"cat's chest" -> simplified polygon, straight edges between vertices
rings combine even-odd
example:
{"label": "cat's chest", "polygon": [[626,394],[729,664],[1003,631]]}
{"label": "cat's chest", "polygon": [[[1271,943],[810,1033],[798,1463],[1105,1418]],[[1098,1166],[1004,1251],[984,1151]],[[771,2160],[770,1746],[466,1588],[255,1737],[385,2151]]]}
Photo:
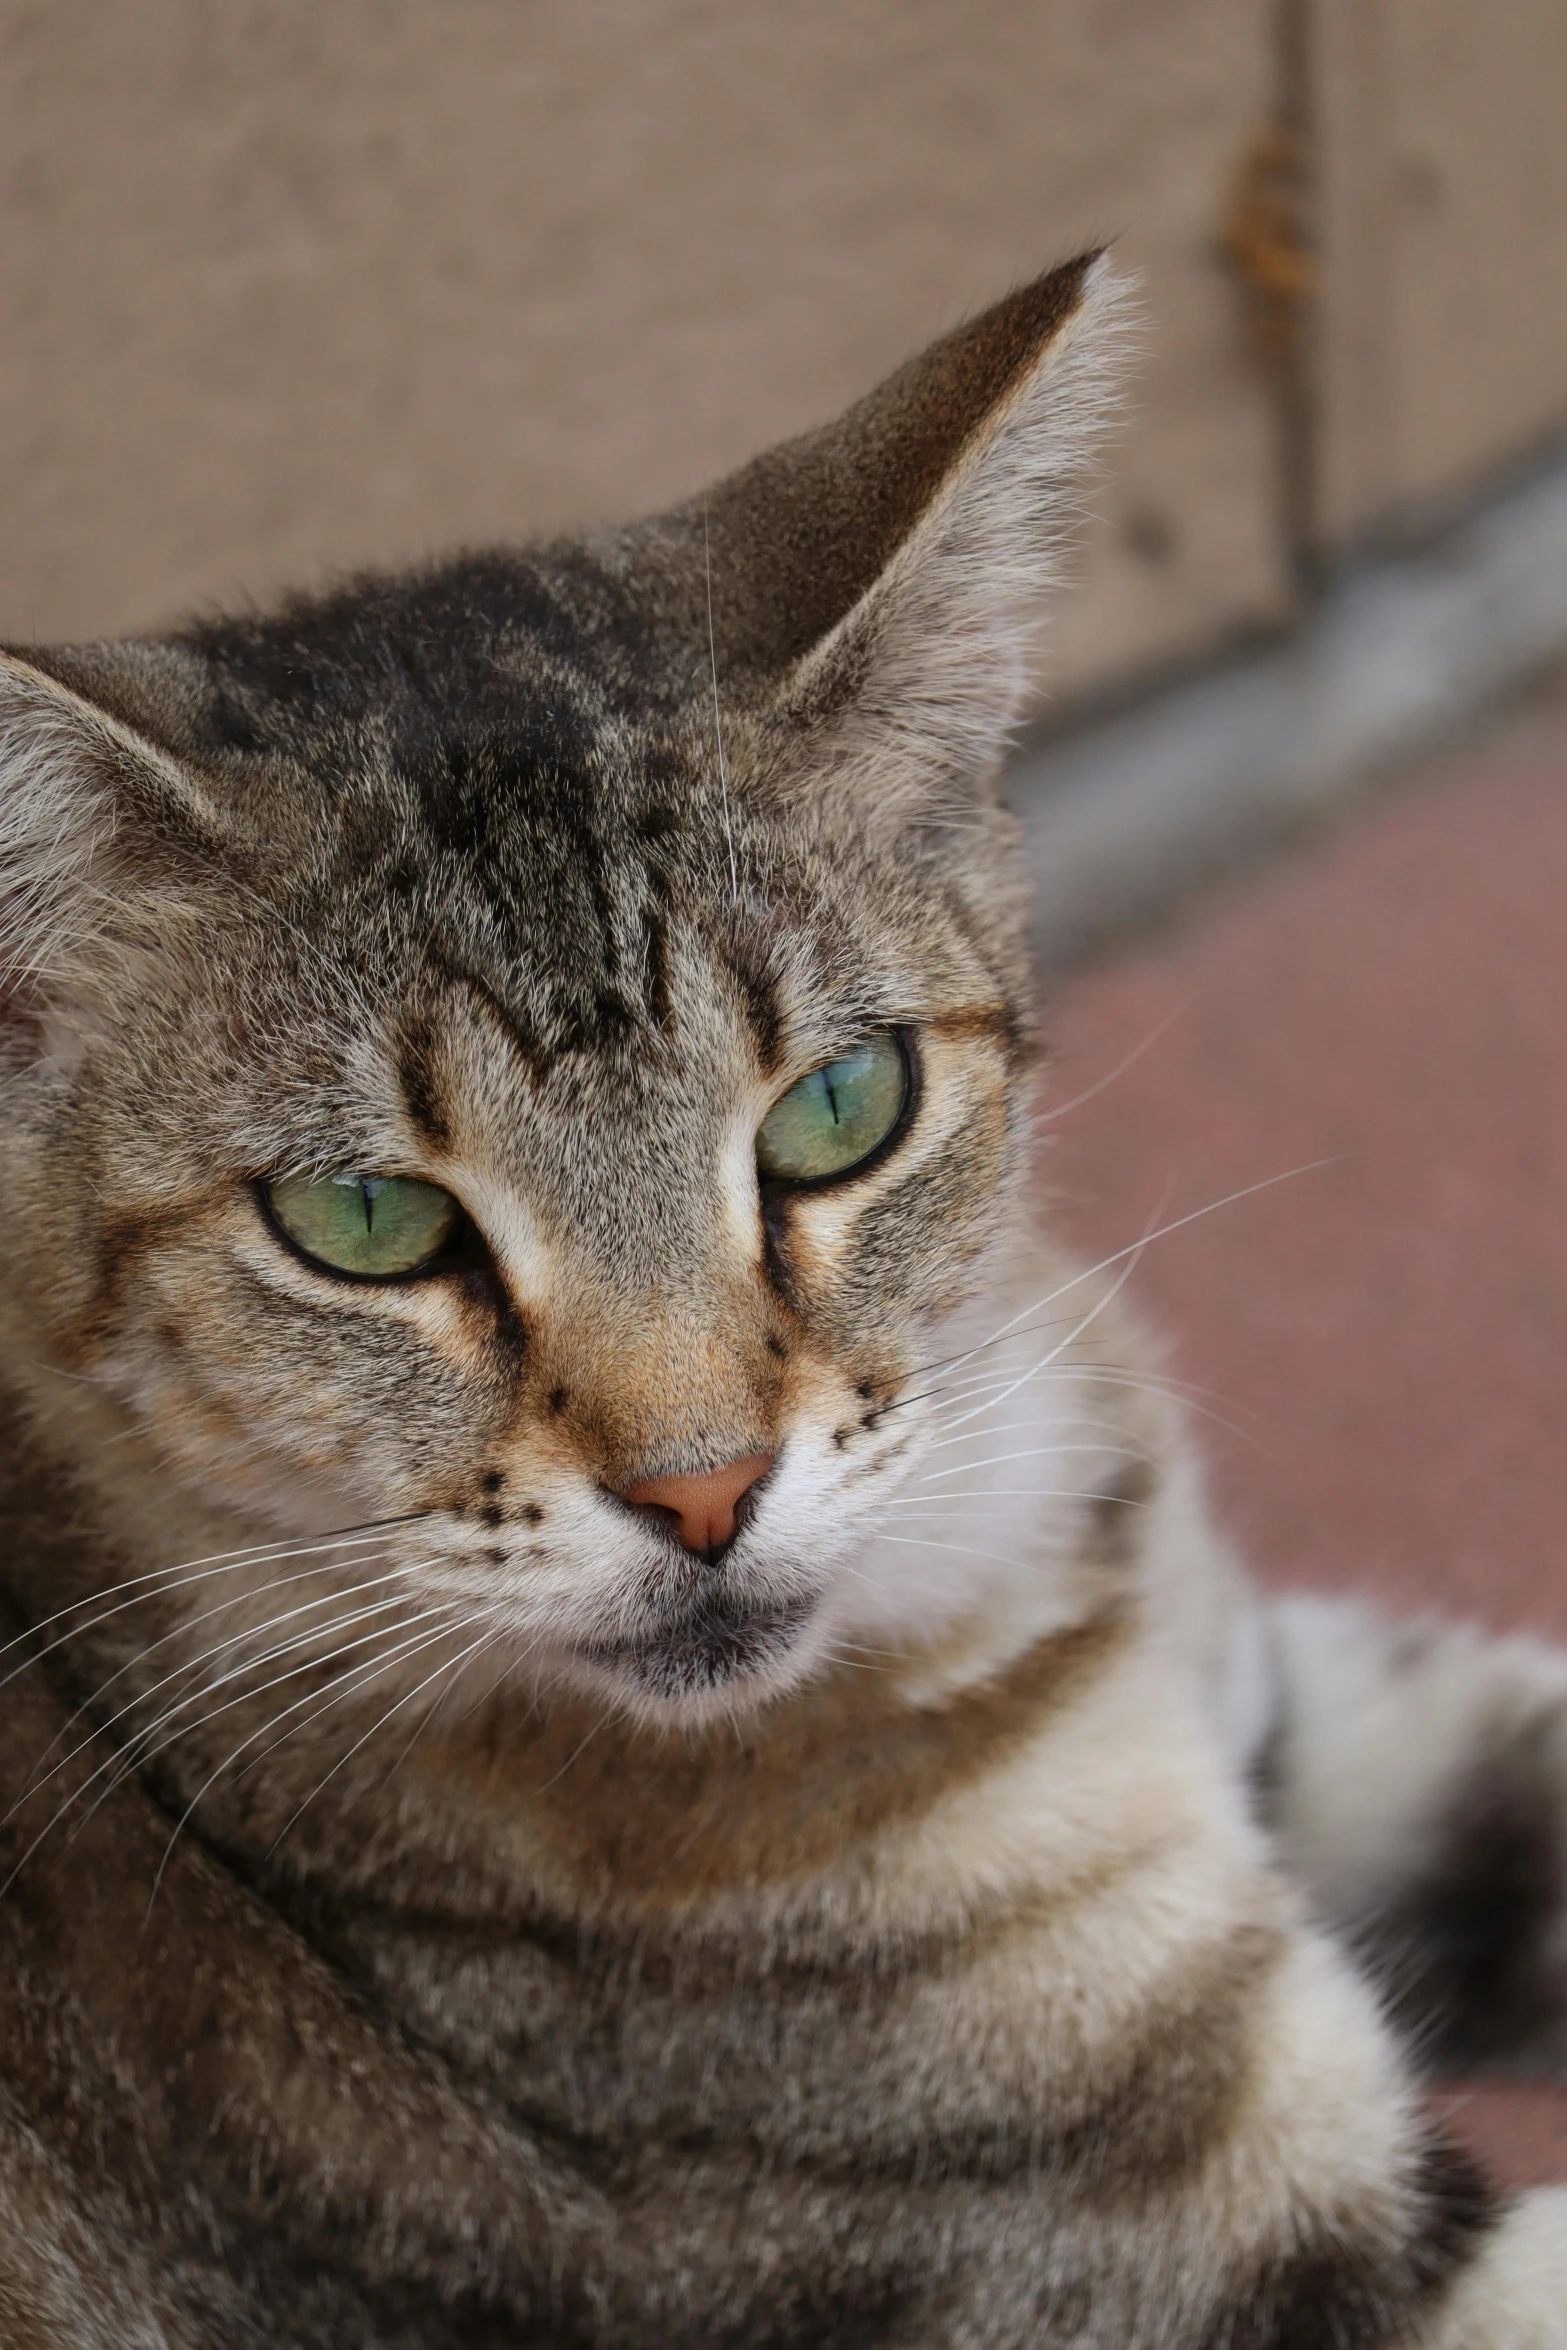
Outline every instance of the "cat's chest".
{"label": "cat's chest", "polygon": [[843,2136],[848,2084],[881,2068],[908,2026],[907,1993],[871,1984],[850,1965],[759,1966],[693,1935],[581,1932],[568,1925],[512,1926],[476,1933],[406,1928],[379,1921],[336,1925],[332,1954],[397,2028],[438,2051],[469,2083],[535,2123],[609,2146],[628,2137],[714,2131],[766,2137],[787,2110],[794,2144],[803,2132]]}

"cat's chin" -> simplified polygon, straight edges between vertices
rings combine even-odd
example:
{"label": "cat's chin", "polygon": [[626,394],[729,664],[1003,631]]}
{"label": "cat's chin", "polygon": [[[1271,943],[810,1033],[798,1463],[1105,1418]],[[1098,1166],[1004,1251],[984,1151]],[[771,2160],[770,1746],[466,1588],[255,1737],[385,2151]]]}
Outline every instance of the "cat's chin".
{"label": "cat's chin", "polygon": [[756,1605],[694,1609],[635,1638],[578,1644],[575,1661],[587,1669],[595,1686],[629,1711],[666,1722],[702,1720],[718,1713],[730,1714],[763,1703],[797,1683],[810,1666],[812,1645],[805,1636],[818,1604],[814,1599],[795,1598]]}

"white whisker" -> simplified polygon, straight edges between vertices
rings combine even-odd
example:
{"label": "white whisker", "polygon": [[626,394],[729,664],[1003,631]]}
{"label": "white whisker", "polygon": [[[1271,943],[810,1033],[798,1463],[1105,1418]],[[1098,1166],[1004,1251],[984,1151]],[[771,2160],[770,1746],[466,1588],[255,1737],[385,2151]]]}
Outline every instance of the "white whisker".
{"label": "white whisker", "polygon": [[494,1641],[496,1634],[492,1624],[487,1624],[483,1631],[453,1660],[441,1666],[384,1712],[338,1760],[290,1816],[268,1847],[266,1857],[270,1858],[289,1831],[335,1776],[404,1706],[414,1701],[443,1671],[451,1678],[468,1659]]}
{"label": "white whisker", "polygon": [[[995,1334],[949,1361],[959,1364],[1001,1342],[1008,1334],[1028,1329],[1027,1315],[1046,1307],[1096,1275],[1129,1258],[1135,1262],[1151,1243],[1244,1199],[1335,1162],[1339,1154],[1330,1154],[1235,1190],[1161,1226],[1148,1230],[1136,1241],[1081,1270],[1003,1324]],[[884,1408],[887,1412],[922,1398],[918,1395],[898,1399]],[[1118,1281],[1096,1311],[1101,1310],[1123,1285]]]}
{"label": "white whisker", "polygon": [[[396,1634],[438,1612],[436,1607],[423,1609],[341,1643],[336,1636],[354,1624],[399,1608],[400,1602],[395,1597],[354,1612],[340,1623],[299,1632],[239,1666],[233,1666],[170,1706],[126,1744],[131,1768],[140,1769],[174,1740],[159,1735],[182,1714],[242,1682],[236,1694],[175,1730],[172,1737],[189,1737],[232,1708],[260,1696],[303,1672],[350,1655],[369,1641]],[[257,1686],[252,1683],[251,1675],[291,1656],[300,1660]]]}
{"label": "white whisker", "polygon": [[146,1586],[136,1597],[122,1599],[88,1623],[75,1626],[39,1650],[35,1650],[0,1680],[0,1688],[39,1656],[48,1654],[63,1641],[92,1629],[141,1600],[257,1564],[272,1564],[378,1540],[387,1529],[417,1521],[428,1513],[418,1512],[367,1523],[364,1528],[348,1530],[305,1545],[290,1540],[219,1553],[157,1569],[104,1588],[41,1619],[0,1647],[0,1655],[34,1640],[51,1626],[105,1598]]}
{"label": "white whisker", "polygon": [[[199,1706],[242,1675],[235,1670],[194,1691],[160,1713],[94,1770],[62,1808],[79,1801],[96,1779],[105,1778],[105,1784],[84,1817],[83,1825],[109,1795],[179,1739],[196,1735],[224,1713],[329,1660],[320,1652],[315,1632],[296,1636],[246,1667],[249,1672],[307,1650],[300,1661],[258,1686],[241,1687],[240,1692],[171,1730],[169,1726],[191,1707]],[[428,1610],[360,1635],[340,1647],[337,1655],[347,1657],[370,1642],[395,1636],[436,1611]],[[382,1613],[393,1601],[359,1614]]]}
{"label": "white whisker", "polygon": [[[356,1695],[373,1680],[386,1660],[372,1656],[356,1666],[292,1727],[255,1754],[240,1773],[236,1784],[258,1769],[276,1748],[307,1730],[336,1707]],[[469,1604],[455,1601],[445,1604],[450,1621],[428,1633],[421,1633],[413,1644],[412,1653],[418,1653],[422,1645],[431,1644],[466,1625],[474,1612]],[[280,1721],[310,1705],[317,1693],[307,1692],[254,1735],[263,1736]],[[394,1651],[389,1661],[397,1661],[404,1651]],[[431,1610],[432,1617],[440,1611]]]}
{"label": "white whisker", "polygon": [[[266,1638],[275,1627],[293,1617],[399,1578],[411,1570],[399,1567],[385,1574],[336,1589],[258,1625],[250,1625],[184,1660],[148,1687],[140,1690],[126,1705],[95,1724],[85,1743],[135,1709],[171,1681],[196,1670],[202,1663],[251,1637]],[[116,1682],[168,1644],[186,1637],[196,1626],[326,1570],[313,1569],[247,1589],[177,1624],[168,1632],[139,1649],[80,1702],[58,1730],[50,1748],[87,1714]]]}
{"label": "white whisker", "polygon": [[976,1550],[965,1544],[944,1543],[928,1539],[879,1531],[874,1538],[878,1541],[939,1550],[1024,1571],[1030,1571],[1031,1562],[1005,1555]]}
{"label": "white whisker", "polygon": [[1032,1122],[1036,1128],[1053,1123],[1094,1098],[1116,1082],[1161,1039],[1168,1030],[1191,1007],[1189,999],[1176,1007],[1131,1051],[1105,1076],[1065,1102],[1037,1114]]}
{"label": "white whisker", "polygon": [[[1125,1372],[1098,1363],[1057,1365],[1047,1356],[1029,1370],[1026,1385],[1052,1380],[1145,1394],[1159,1404],[1174,1404],[1235,1436],[1238,1440],[1255,1446],[1255,1433],[1197,1399],[1210,1391],[1160,1376]],[[954,1400],[963,1404],[974,1392],[989,1393],[992,1402],[973,1411],[935,1414],[937,1426],[957,1427],[1003,1400],[1004,1391],[1017,1375],[1000,1372],[970,1390],[968,1398],[960,1391]]]}
{"label": "white whisker", "polygon": [[[49,1819],[25,1848],[0,1886],[0,1900],[7,1894],[21,1872],[49,1835],[99,1779],[107,1780],[73,1832],[73,1837],[84,1827],[104,1801],[131,1777],[149,1757],[144,1755],[133,1762],[121,1749],[115,1749],[93,1772],[56,1807]],[[174,1735],[179,1736],[201,1728],[219,1713],[229,1709],[226,1705]],[[270,1687],[293,1676],[285,1673],[266,1686]],[[264,1689],[249,1693],[258,1696],[266,1693]]]}
{"label": "white whisker", "polygon": [[[263,1728],[241,1743],[207,1779],[192,1797],[174,1827],[159,1863],[149,1895],[148,1912],[149,1917],[179,1835],[188,1823],[199,1803],[221,1776],[257,1737],[265,1736],[267,1731],[276,1727],[278,1721],[286,1718],[286,1712],[295,1710],[309,1702],[307,1698],[298,1701],[281,1715],[274,1715]],[[404,1642],[389,1654],[366,1661],[366,1665],[355,1669],[357,1675],[368,1675],[370,1680],[410,1655],[420,1654],[446,1636],[450,1625],[443,1624],[434,1631],[419,1635]],[[276,1848],[276,1844],[306,1806],[302,1804],[291,1817],[268,1850],[268,1857]],[[339,1698],[346,1692],[337,1692]],[[315,1799],[313,1794],[306,1803]],[[420,1683],[420,1689],[428,1684]]]}
{"label": "white whisker", "polygon": [[[977,1428],[968,1433],[946,1436],[933,1440],[925,1449],[931,1453],[956,1445],[985,1441],[992,1437],[1026,1431],[1037,1431],[1040,1424],[1036,1418]],[[1114,1439],[1124,1436],[1123,1424],[1111,1418],[1087,1414],[1068,1414],[1051,1420],[1049,1426],[1060,1431],[1097,1429]],[[1081,1446],[1074,1448],[1082,1450],[1103,1448]]]}
{"label": "white whisker", "polygon": [[989,1457],[975,1462],[966,1462],[931,1472],[916,1481],[921,1486],[980,1471],[986,1468],[1016,1461],[1065,1454],[1080,1454],[1101,1455],[1106,1448],[1102,1445],[1053,1446],[1027,1448]]}

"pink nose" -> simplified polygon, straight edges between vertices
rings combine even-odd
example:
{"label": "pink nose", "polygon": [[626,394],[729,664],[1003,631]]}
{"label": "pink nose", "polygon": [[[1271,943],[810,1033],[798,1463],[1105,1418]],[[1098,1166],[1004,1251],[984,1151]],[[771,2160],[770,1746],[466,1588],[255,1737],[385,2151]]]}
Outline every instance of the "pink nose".
{"label": "pink nose", "polygon": [[740,1502],[772,1465],[774,1455],[755,1452],[706,1473],[655,1478],[630,1488],[623,1497],[633,1505],[655,1507],[671,1513],[681,1542],[694,1553],[713,1553],[731,1540],[736,1528],[736,1514]]}

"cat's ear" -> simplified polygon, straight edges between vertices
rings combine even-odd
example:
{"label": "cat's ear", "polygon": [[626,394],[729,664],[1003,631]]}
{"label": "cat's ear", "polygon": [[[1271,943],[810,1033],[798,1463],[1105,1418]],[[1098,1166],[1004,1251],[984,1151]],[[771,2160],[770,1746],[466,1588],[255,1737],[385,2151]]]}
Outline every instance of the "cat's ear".
{"label": "cat's ear", "polygon": [[1083,484],[1114,402],[1116,360],[1128,304],[1101,255],[1074,260],[1014,293],[927,350],[831,426],[769,453],[669,519],[712,587],[712,646],[720,680],[764,710],[765,764],[787,782],[836,777],[861,802],[915,816],[965,802],[992,776],[1026,697],[1028,657],[1041,606],[1077,517]]}
{"label": "cat's ear", "polygon": [[39,1013],[110,979],[116,948],[122,953],[157,928],[159,902],[220,835],[221,821],[194,778],[127,714],[136,709],[139,660],[156,666],[165,656],[161,647],[108,646],[0,654],[0,1030],[13,1046]]}

